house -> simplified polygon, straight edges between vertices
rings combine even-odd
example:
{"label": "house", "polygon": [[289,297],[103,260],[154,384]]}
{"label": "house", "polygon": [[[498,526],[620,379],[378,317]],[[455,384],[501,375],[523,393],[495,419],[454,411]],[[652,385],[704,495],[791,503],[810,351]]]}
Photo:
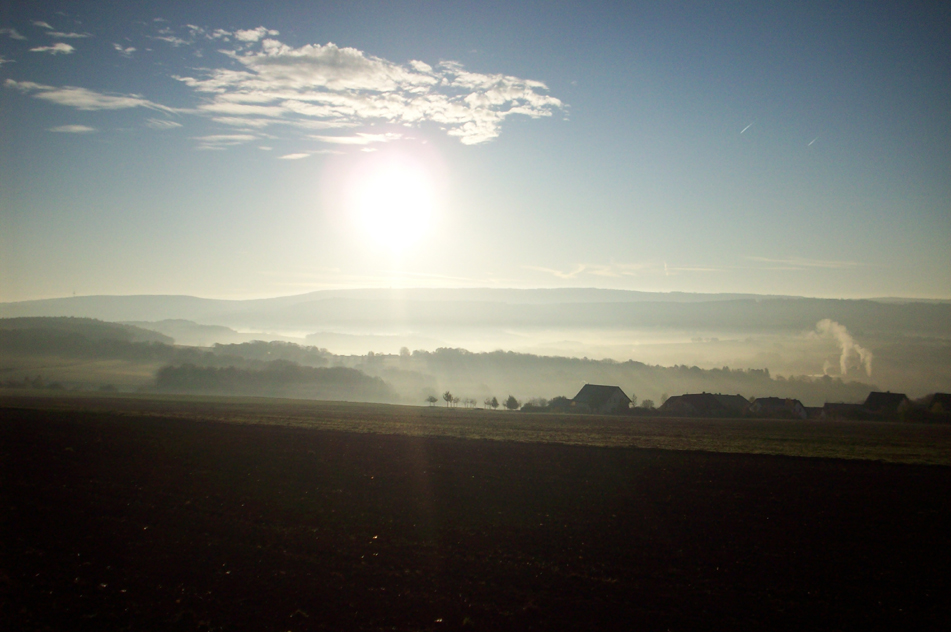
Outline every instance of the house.
{"label": "house", "polygon": [[917,401],[923,408],[929,412],[937,414],[944,413],[951,413],[951,394],[945,393],[934,393],[924,398]]}
{"label": "house", "polygon": [[671,397],[662,405],[659,411],[666,414],[677,416],[723,417],[741,416],[749,402],[740,395],[729,395],[706,393],[699,394],[687,394]]}
{"label": "house", "polygon": [[870,392],[870,393],[862,406],[869,412],[881,415],[896,415],[912,408],[913,404],[905,394],[886,392]]}
{"label": "house", "polygon": [[806,419],[808,416],[806,409],[799,400],[787,398],[772,397],[756,398],[749,406],[748,410],[752,415],[763,417],[777,417]]}
{"label": "house", "polygon": [[617,386],[586,384],[571,401],[572,408],[577,412],[588,412],[606,414],[621,412],[627,410],[631,402],[630,398]]}

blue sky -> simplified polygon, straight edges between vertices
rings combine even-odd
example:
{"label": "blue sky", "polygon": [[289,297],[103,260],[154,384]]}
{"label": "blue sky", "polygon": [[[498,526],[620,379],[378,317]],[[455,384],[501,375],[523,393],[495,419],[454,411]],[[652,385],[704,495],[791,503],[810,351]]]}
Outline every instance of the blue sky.
{"label": "blue sky", "polygon": [[951,297],[951,33],[951,10],[928,3],[538,3],[336,3],[18,2],[0,12],[0,300],[72,295],[162,293],[241,298],[290,294],[323,288],[401,286],[478,287],[600,287],[657,291],[745,292],[833,297]]}

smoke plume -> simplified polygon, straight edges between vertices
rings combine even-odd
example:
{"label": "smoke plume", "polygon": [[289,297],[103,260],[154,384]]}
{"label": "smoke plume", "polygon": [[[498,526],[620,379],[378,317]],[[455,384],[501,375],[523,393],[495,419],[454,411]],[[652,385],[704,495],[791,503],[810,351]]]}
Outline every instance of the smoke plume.
{"label": "smoke plume", "polygon": [[817,323],[816,330],[822,336],[834,338],[839,346],[841,352],[839,362],[841,375],[847,375],[850,365],[855,366],[852,362],[853,358],[857,360],[857,364],[864,367],[866,374],[871,378],[873,354],[867,349],[856,343],[846,327],[830,319],[823,319]]}

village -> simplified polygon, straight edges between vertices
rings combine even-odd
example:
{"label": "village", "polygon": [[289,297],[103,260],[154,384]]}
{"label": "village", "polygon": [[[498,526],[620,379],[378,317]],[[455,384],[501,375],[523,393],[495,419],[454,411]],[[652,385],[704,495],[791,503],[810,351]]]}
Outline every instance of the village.
{"label": "village", "polygon": [[[783,419],[911,421],[932,422],[951,422],[951,393],[935,393],[914,401],[902,393],[871,391],[863,403],[827,403],[820,407],[804,406],[798,399],[774,397],[745,397],[739,394],[693,393],[667,397],[656,409],[652,400],[644,400],[639,407],[636,397],[629,397],[619,386],[586,384],[573,398],[556,397],[551,400],[533,400],[521,406],[520,410],[526,412],[548,412],[714,418],[733,418],[738,417]],[[510,408],[509,402],[514,399],[510,397],[505,404]]]}

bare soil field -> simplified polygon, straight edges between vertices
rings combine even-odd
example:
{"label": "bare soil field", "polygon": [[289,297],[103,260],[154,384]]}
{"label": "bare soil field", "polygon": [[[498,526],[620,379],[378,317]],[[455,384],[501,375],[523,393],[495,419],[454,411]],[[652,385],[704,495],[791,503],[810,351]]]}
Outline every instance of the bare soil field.
{"label": "bare soil field", "polygon": [[[951,502],[951,466],[805,457],[742,453],[743,420],[661,428],[666,419],[625,431],[619,424],[643,422],[594,417],[572,419],[343,404],[168,398],[3,398],[0,405],[0,628],[14,630],[452,630],[943,629],[951,615]],[[886,436],[895,435],[905,457],[940,463],[947,458],[947,435],[924,425],[921,434],[878,428],[815,429],[821,451],[849,449],[849,431],[862,453],[887,452]],[[801,427],[778,425],[751,433],[754,448],[802,435]],[[629,447],[656,434],[673,449]],[[721,452],[684,449],[693,440],[729,447]]]}

